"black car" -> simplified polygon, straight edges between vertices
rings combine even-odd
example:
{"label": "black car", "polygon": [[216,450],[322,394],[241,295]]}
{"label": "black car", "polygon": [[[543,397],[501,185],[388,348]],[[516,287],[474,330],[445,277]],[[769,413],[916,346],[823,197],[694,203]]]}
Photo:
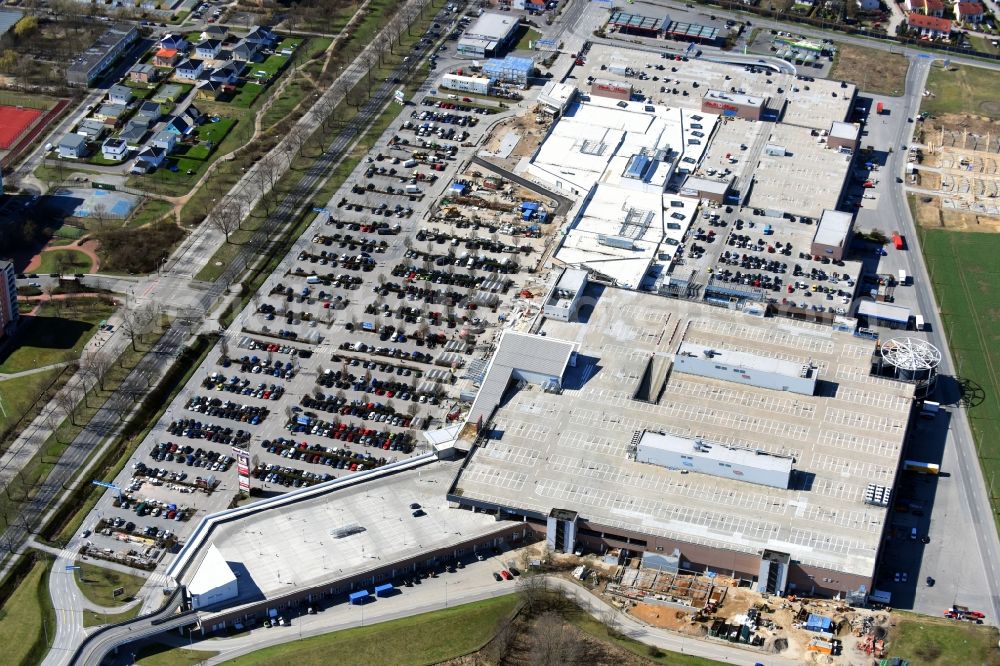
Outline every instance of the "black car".
{"label": "black car", "polygon": [[499,582],[503,580],[501,576],[498,572],[493,572],[492,574],[495,581]]}
{"label": "black car", "polygon": [[936,581],[933,577],[928,576],[925,581],[928,587],[933,587]]}

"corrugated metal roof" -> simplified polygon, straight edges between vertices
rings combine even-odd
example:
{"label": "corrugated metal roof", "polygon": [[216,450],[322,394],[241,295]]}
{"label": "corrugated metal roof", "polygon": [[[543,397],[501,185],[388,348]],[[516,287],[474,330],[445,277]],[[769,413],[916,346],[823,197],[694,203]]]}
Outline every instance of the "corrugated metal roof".
{"label": "corrugated metal roof", "polygon": [[4,9],[0,11],[0,35],[4,34],[14,26],[24,15],[22,12]]}
{"label": "corrugated metal roof", "polygon": [[503,331],[500,340],[468,418],[469,421],[475,421],[481,416],[487,419],[499,403],[513,375],[518,371],[527,372],[561,378],[570,358],[577,345],[570,342],[541,336],[510,331]]}

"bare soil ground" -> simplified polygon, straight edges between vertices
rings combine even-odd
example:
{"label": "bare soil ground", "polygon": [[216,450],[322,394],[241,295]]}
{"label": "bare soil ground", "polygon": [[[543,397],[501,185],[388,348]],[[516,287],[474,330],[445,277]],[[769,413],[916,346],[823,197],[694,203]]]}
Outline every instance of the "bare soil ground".
{"label": "bare soil ground", "polygon": [[840,43],[834,66],[829,75],[829,79],[846,81],[857,85],[862,91],[893,96],[898,96],[902,94],[905,84],[905,78],[908,67],[907,59],[902,54],[893,54],[874,49]]}

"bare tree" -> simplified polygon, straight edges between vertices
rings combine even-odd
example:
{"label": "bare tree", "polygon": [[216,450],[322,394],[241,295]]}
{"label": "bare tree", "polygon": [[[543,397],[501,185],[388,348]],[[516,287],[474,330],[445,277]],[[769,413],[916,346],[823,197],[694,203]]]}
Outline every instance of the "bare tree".
{"label": "bare tree", "polygon": [[305,146],[310,137],[309,132],[297,124],[285,137],[286,147],[286,151],[290,158],[301,156]]}
{"label": "bare tree", "polygon": [[558,613],[551,611],[543,614],[537,619],[529,658],[530,663],[539,666],[561,666],[565,664],[575,664],[580,658],[582,645],[568,624]]}
{"label": "bare tree", "polygon": [[238,202],[228,199],[219,204],[209,217],[207,222],[215,229],[223,233],[225,238],[225,242],[229,244],[231,234],[240,229],[242,222],[242,208]]}
{"label": "bare tree", "polygon": [[109,354],[99,351],[95,351],[82,356],[80,360],[80,369],[84,376],[90,377],[94,383],[102,390],[105,390],[107,374],[110,369],[115,365],[115,358]]}
{"label": "bare tree", "polygon": [[272,153],[257,163],[254,174],[254,180],[256,184],[266,211],[270,214],[272,205],[277,193],[273,190],[281,176],[283,168],[278,157]]}
{"label": "bare tree", "polygon": [[133,305],[123,308],[120,313],[122,322],[122,327],[130,337],[133,350],[137,351],[136,344],[137,340],[141,341],[142,335],[150,331],[155,323],[158,315],[156,307],[152,304],[138,305]]}
{"label": "bare tree", "polygon": [[70,417],[71,424],[75,426],[80,425],[77,421],[78,410],[80,403],[80,399],[86,395],[85,391],[78,382],[68,382],[53,398],[55,405]]}

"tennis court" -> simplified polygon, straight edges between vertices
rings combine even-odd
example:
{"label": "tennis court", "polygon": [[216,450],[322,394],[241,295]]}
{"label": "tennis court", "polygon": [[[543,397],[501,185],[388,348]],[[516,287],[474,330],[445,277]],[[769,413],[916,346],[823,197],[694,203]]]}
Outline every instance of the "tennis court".
{"label": "tennis court", "polygon": [[8,150],[22,134],[29,129],[33,122],[45,112],[41,109],[37,109],[4,105],[0,105],[0,150]]}

